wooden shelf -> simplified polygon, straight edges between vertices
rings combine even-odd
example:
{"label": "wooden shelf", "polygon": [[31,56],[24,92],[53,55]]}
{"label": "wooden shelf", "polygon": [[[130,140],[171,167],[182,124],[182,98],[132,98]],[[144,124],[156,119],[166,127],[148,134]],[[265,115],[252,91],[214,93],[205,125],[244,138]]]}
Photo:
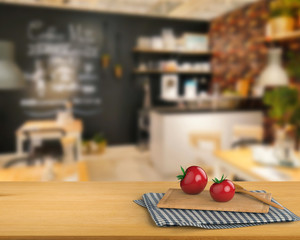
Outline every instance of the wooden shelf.
{"label": "wooden shelf", "polygon": [[134,47],[133,52],[139,53],[156,54],[171,54],[188,55],[209,55],[212,53],[209,51],[182,51],[176,50],[158,49],[149,49],[135,48]]}
{"label": "wooden shelf", "polygon": [[189,74],[193,75],[192,74],[196,75],[205,74],[211,74],[211,72],[209,71],[191,71],[193,70],[185,71],[177,70],[173,71],[169,71],[155,70],[134,70],[134,73],[137,74]]}
{"label": "wooden shelf", "polygon": [[288,33],[276,36],[269,38],[270,37],[266,38],[266,37],[262,39],[263,41],[268,43],[268,42],[272,43],[273,42],[280,42],[292,40],[299,39],[300,37],[300,30],[296,30],[298,31],[295,31]]}

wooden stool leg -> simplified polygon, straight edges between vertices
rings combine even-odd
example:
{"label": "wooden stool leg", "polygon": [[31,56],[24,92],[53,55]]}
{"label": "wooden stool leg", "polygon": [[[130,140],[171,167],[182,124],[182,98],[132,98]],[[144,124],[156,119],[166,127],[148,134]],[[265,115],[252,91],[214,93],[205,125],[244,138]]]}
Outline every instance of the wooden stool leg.
{"label": "wooden stool leg", "polygon": [[73,138],[67,137],[63,137],[61,141],[62,142],[64,155],[63,160],[64,163],[73,163],[75,159],[75,155],[74,148],[75,144],[75,139]]}

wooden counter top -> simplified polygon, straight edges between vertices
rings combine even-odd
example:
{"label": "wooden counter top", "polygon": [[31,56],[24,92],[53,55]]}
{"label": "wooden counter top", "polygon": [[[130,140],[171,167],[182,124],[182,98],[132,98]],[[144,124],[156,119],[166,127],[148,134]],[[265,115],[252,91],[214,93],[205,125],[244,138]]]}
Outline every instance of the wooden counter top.
{"label": "wooden counter top", "polygon": [[[264,167],[264,166],[254,161],[252,151],[248,148],[242,148],[238,149],[222,150],[216,151],[215,155],[221,160],[222,167],[224,164],[228,165],[232,168],[234,168],[236,172],[241,172],[246,174],[254,179],[261,181],[266,181],[270,180],[266,176],[260,175],[254,172],[253,169],[260,167]],[[295,168],[281,167],[277,166],[279,167],[275,167],[276,170],[284,174],[288,177],[289,181],[300,181],[300,168]],[[299,156],[299,153],[296,154]]]}
{"label": "wooden counter top", "polygon": [[[146,209],[135,204],[132,200],[139,199],[145,192],[164,192],[171,187],[179,187],[177,182],[117,182],[113,183],[105,182],[79,182],[75,183],[59,182],[39,183],[19,182],[1,182],[0,187],[0,239],[26,239],[30,240],[41,239],[45,240],[50,239],[154,239],[229,239],[300,239],[300,222],[270,224],[252,227],[218,230],[207,230],[189,227],[176,227],[162,228],[155,225]],[[300,216],[300,182],[242,182],[241,185],[250,190],[263,189],[273,194],[274,198],[296,214]]]}

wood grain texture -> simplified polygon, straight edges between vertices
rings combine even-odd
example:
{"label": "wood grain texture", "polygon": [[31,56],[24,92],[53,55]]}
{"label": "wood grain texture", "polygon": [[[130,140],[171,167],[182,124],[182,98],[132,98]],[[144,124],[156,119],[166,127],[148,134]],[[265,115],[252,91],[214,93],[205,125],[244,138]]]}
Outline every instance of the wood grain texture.
{"label": "wood grain texture", "polygon": [[[93,182],[63,183],[53,182],[45,183],[11,182],[2,182],[0,186],[0,239],[10,240],[15,239],[40,240],[57,239],[61,240],[68,239],[169,239],[223,239],[254,239],[258,240],[279,239],[300,239],[300,222],[271,224],[244,228],[217,230],[207,230],[189,227],[178,227],[162,228],[155,225],[147,210],[135,204],[132,200],[139,199],[145,192],[165,192],[170,188],[179,188],[178,182]],[[273,197],[296,214],[300,216],[300,182],[241,182],[240,185],[249,190],[263,190],[272,193]],[[208,183],[207,190],[212,184]]]}
{"label": "wood grain texture", "polygon": [[[201,194],[194,195],[190,195],[186,194],[180,189],[169,189],[164,196],[157,205],[157,207],[162,208],[188,209],[205,210],[227,211],[240,212],[268,213],[269,209],[269,205],[265,204],[258,200],[252,197],[245,194],[236,193],[234,197],[231,201],[227,202],[217,202],[212,199],[208,190],[203,191]],[[271,193],[259,193],[260,196],[268,200],[271,200]]]}

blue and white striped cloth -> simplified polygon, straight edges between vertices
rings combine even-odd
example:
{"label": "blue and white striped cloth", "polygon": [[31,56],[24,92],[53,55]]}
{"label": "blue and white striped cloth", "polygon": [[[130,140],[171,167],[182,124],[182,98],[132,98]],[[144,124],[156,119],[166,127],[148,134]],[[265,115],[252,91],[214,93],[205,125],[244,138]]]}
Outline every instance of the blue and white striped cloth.
{"label": "blue and white striped cloth", "polygon": [[[300,217],[285,208],[281,210],[271,206],[268,213],[255,213],[233,212],[212,211],[206,210],[195,210],[173,209],[163,209],[157,208],[157,204],[164,195],[163,193],[145,193],[142,200],[134,200],[134,202],[143,207],[147,208],[152,218],[155,222],[157,226],[163,227],[176,226],[187,226],[198,227],[208,229],[220,229],[235,228],[253,226],[270,223],[300,221]],[[280,205],[278,202],[273,199],[272,201]],[[256,192],[266,192],[264,191],[253,191]]]}

